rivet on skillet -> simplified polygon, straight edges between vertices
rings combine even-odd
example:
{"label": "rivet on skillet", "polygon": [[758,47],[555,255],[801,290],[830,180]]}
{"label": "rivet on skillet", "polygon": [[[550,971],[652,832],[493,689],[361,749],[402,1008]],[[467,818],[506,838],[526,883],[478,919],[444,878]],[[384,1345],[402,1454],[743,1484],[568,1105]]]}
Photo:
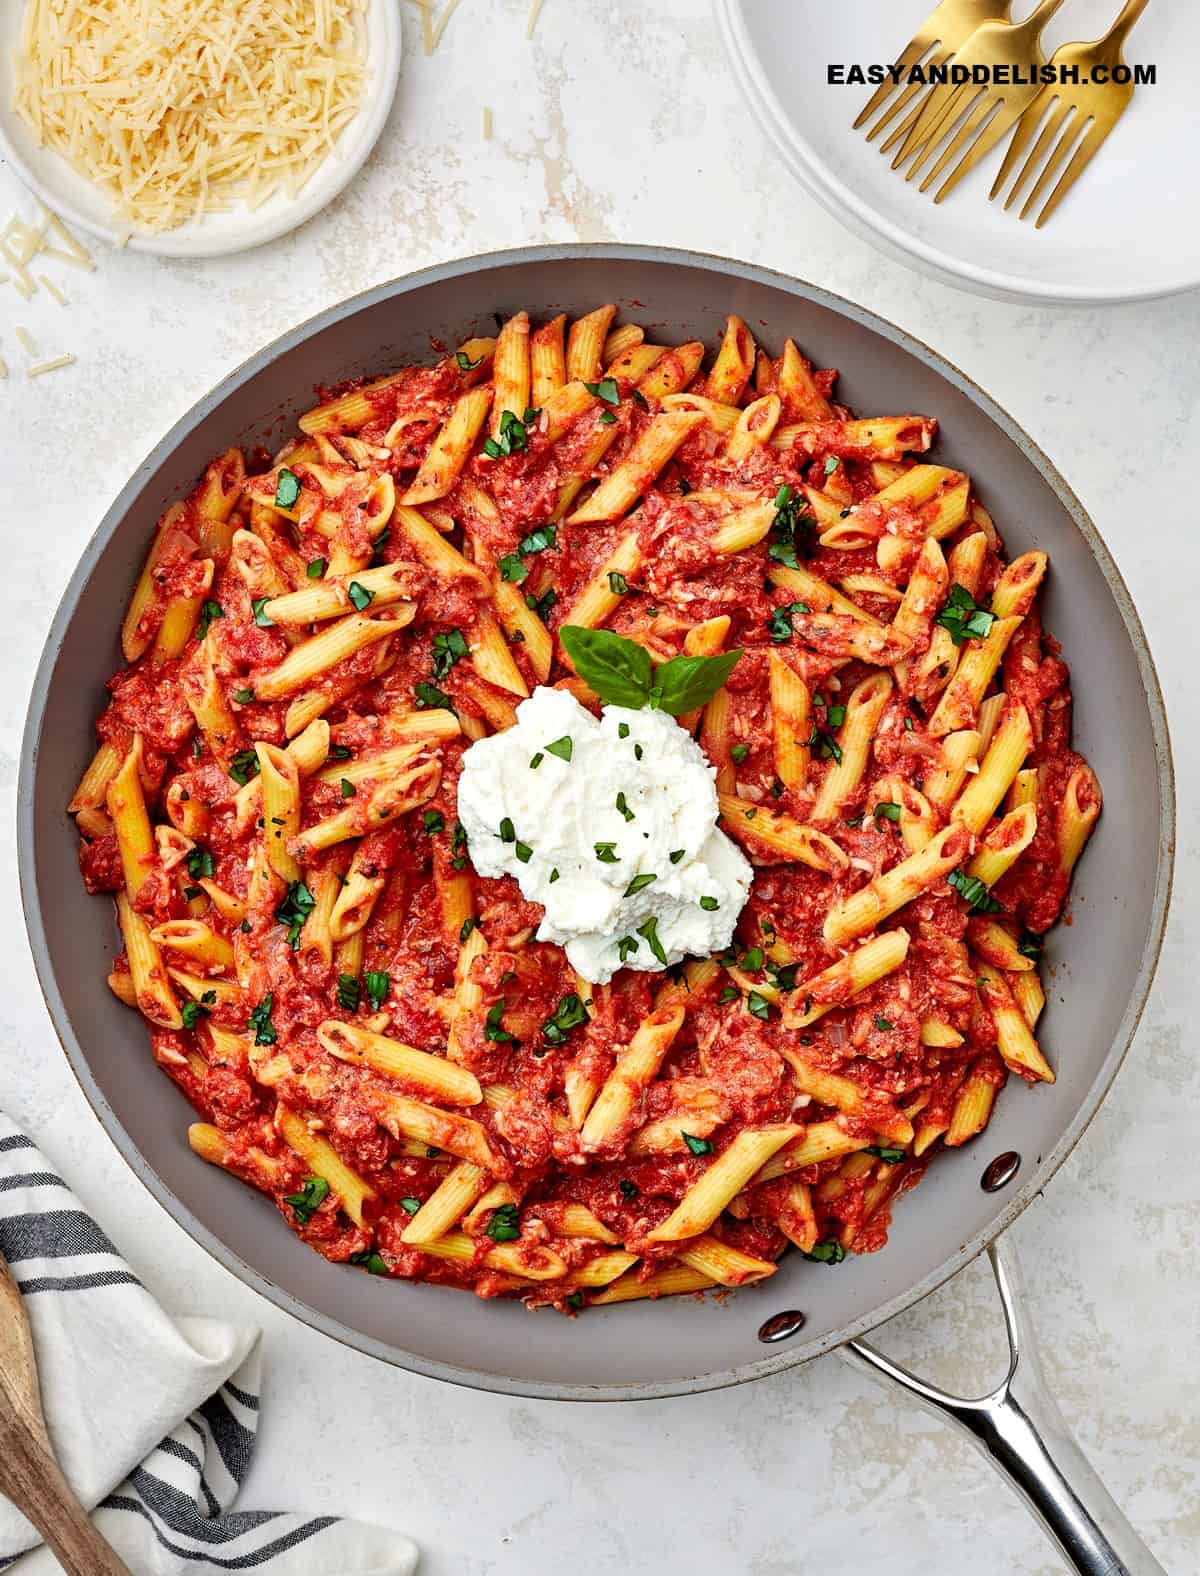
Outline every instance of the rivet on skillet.
{"label": "rivet on skillet", "polygon": [[1016,1174],[1021,1164],[1021,1157],[1017,1151],[1008,1151],[1000,1154],[985,1168],[981,1178],[981,1187],[988,1192],[996,1192],[1008,1184]]}
{"label": "rivet on skillet", "polygon": [[760,1327],[758,1333],[759,1340],[765,1343],[775,1343],[789,1338],[797,1333],[804,1327],[806,1320],[805,1314],[798,1310],[785,1310],[766,1320]]}

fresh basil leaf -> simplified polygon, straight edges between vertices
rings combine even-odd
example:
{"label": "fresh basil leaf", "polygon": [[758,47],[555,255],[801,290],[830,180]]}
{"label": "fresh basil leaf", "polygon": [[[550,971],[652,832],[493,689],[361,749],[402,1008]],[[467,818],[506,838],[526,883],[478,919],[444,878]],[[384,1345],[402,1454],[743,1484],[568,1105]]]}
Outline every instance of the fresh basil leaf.
{"label": "fresh basil leaf", "polygon": [[713,1153],[714,1147],[713,1143],[707,1139],[694,1137],[685,1131],[681,1131],[681,1135],[692,1155],[699,1156]]}
{"label": "fresh basil leaf", "polygon": [[351,1012],[357,1011],[360,1002],[361,990],[361,984],[358,976],[343,973],[338,975],[336,992],[338,1005],[344,1010]]}
{"label": "fresh basil leaf", "polygon": [[653,670],[650,655],[641,645],[607,630],[565,624],[558,632],[564,649],[577,674],[604,703],[638,709],[648,704]]}
{"label": "fresh basil leaf", "polygon": [[705,705],[725,683],[742,655],[741,648],[711,656],[678,655],[654,669],[653,688],[662,695],[656,702],[657,708],[677,716]]}
{"label": "fresh basil leaf", "polygon": [[866,1152],[875,1156],[888,1164],[899,1164],[907,1158],[906,1152],[903,1148],[890,1146],[867,1146]]}

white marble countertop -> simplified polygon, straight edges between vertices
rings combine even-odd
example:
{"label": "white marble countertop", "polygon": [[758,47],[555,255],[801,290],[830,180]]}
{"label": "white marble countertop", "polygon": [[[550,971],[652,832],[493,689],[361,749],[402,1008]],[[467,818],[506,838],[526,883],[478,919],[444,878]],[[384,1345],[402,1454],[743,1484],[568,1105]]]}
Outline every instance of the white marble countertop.
{"label": "white marble countertop", "polygon": [[[1015,1229],[1054,1387],[1092,1460],[1172,1573],[1200,1566],[1200,1170],[1196,1166],[1197,844],[1189,821],[1197,789],[1194,578],[1177,566],[1197,550],[1192,499],[1200,429],[1200,295],[1126,308],[1040,311],[978,299],[924,280],[857,241],[793,184],[741,105],[703,0],[548,0],[533,44],[524,41],[527,0],[464,0],[433,60],[422,59],[416,11],[405,7],[406,57],[397,106],[368,167],[336,205],[290,238],[245,256],[194,264],[107,253],[93,276],[62,272],[71,307],[0,293],[0,350],[14,374],[0,389],[0,498],[10,613],[0,624],[0,788],[5,816],[0,848],[0,1103],[39,1140],[167,1307],[260,1323],[269,1370],[261,1446],[243,1502],[373,1518],[408,1530],[425,1549],[425,1576],[545,1576],[570,1568],[603,1576],[652,1568],[768,1576],[957,1573],[1046,1576],[1062,1568],[1027,1515],[944,1426],[874,1388],[832,1357],[776,1380],[687,1400],[587,1408],[514,1400],[431,1384],[341,1348],[258,1299],[196,1247],[135,1182],[84,1104],[44,1013],[21,924],[11,831],[18,745],[28,687],[46,627],[72,565],[111,497],[165,429],[248,351],[320,308],[376,282],[443,258],[536,241],[618,239],[741,255],[828,286],[903,325],[969,371],[1050,454],[1091,511],[1126,576],[1150,633],[1174,726],[1182,832],[1173,919],[1152,1002],[1123,1073],[1079,1149]],[[888,1330],[888,1350],[966,1386],[985,1378],[969,1354],[999,1339],[988,1273],[978,1264]],[[45,354],[73,347],[79,364],[31,383],[21,372],[14,325],[31,330]],[[0,212],[34,210],[10,171],[0,169]],[[483,104],[495,112],[494,140],[480,137]]]}

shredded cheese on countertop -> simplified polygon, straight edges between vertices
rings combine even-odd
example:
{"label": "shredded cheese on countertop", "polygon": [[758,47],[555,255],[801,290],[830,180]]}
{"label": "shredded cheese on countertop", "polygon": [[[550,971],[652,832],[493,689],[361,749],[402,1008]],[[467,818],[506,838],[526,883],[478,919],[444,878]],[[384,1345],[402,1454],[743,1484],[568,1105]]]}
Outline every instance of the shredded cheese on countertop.
{"label": "shredded cheese on countertop", "polygon": [[159,231],[244,199],[255,207],[279,189],[295,196],[360,107],[366,79],[365,0],[28,0],[17,64],[16,108],[40,139],[106,192],[130,223]]}

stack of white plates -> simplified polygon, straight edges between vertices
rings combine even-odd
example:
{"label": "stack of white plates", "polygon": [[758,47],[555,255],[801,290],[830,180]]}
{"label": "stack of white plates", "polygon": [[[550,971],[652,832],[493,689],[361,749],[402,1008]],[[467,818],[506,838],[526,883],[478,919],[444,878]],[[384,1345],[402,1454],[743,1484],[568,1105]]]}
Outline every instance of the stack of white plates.
{"label": "stack of white plates", "polygon": [[[1200,61],[1200,5],[1153,0],[1126,44],[1126,60],[1156,65],[1157,83],[1138,87],[1123,118],[1051,220],[1040,231],[986,198],[1007,142],[1003,142],[939,205],[905,182],[852,124],[874,88],[830,85],[828,66],[886,63],[896,57],[932,8],[933,0],[852,0],[833,6],[804,0],[715,0],[718,23],[747,102],[795,176],[840,220],[893,255],[944,281],[1003,298],[1086,304],[1153,298],[1200,285],[1200,205],[1195,192],[1200,160],[1200,91],[1192,68]],[[1042,35],[1047,54],[1064,41],[1098,38],[1114,21],[1121,0],[1068,0]],[[1018,0],[1013,9],[1018,19],[1032,11],[1032,0]]]}

